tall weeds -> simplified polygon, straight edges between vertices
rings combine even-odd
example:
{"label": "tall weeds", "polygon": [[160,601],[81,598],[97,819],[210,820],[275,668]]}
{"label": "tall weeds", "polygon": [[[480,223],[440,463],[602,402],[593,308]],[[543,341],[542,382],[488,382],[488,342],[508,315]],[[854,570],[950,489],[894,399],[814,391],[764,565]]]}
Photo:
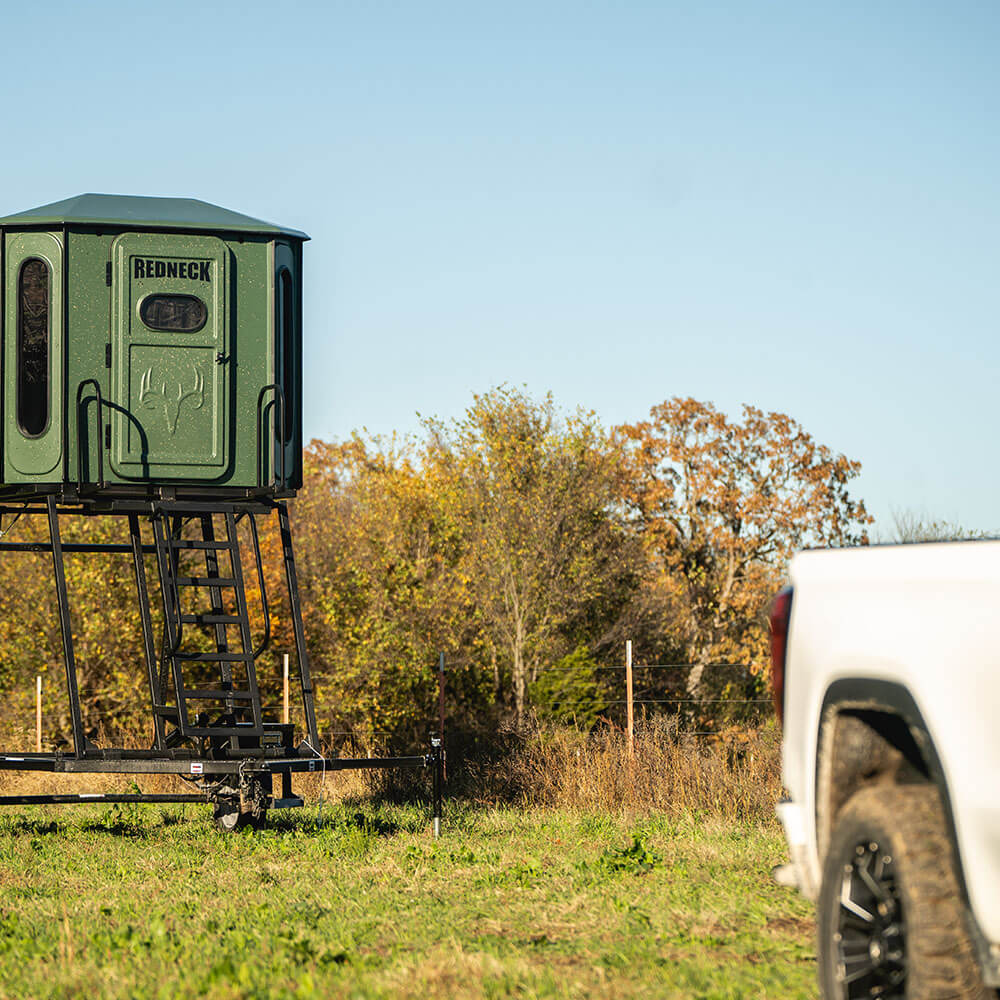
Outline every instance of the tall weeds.
{"label": "tall weeds", "polygon": [[[538,725],[527,731],[498,733],[474,745],[449,744],[446,800],[461,800],[481,805],[506,804],[521,808],[543,808],[700,814],[740,820],[767,821],[774,819],[774,804],[781,795],[780,762],[780,733],[772,721],[754,729],[734,728],[709,739],[681,731],[669,717],[639,723],[631,754],[624,733],[610,727],[588,734],[569,727]],[[296,775],[294,788],[308,800],[324,799],[353,801],[426,799],[430,785],[430,773],[423,768],[403,771],[335,771]],[[58,791],[119,791],[132,787],[133,776],[0,772],[0,794],[22,794]],[[192,790],[173,776],[146,776],[140,780],[145,791]]]}
{"label": "tall weeds", "polygon": [[637,730],[631,754],[624,734],[611,728],[597,733],[581,733],[570,728],[541,728],[508,744],[507,752],[495,759],[470,763],[463,792],[483,801],[505,800],[519,805],[606,810],[625,808],[673,813],[698,812],[748,820],[765,820],[774,818],[774,806],[781,794],[780,761],[780,734],[772,722],[755,729],[734,729],[711,739],[680,732],[670,719],[646,721]]}

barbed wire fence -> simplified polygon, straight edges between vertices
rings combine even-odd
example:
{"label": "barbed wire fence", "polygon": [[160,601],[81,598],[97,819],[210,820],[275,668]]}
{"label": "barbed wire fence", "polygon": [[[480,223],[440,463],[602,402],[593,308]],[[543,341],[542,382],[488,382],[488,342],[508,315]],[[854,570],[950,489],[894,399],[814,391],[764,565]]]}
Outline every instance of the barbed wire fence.
{"label": "barbed wire fence", "polygon": [[[632,642],[627,642],[622,663],[587,665],[592,677],[597,674],[602,681],[591,698],[599,707],[599,724],[622,733],[630,752],[634,749],[637,725],[648,725],[662,719],[669,719],[677,733],[700,738],[718,737],[734,725],[759,723],[771,715],[772,698],[765,696],[741,696],[713,693],[722,687],[759,687],[760,668],[750,663],[718,661],[702,665],[704,695],[693,697],[686,687],[688,676],[696,664],[682,662],[644,663],[632,661]],[[483,731],[450,724],[448,677],[450,672],[447,655],[441,651],[433,668],[437,678],[437,702],[436,737],[461,740],[483,738]],[[321,735],[326,742],[348,741],[363,755],[373,756],[381,753],[398,734],[385,730],[340,727],[325,730]],[[281,700],[270,708],[287,723],[290,717],[288,656],[284,653]],[[537,676],[562,674],[584,676],[577,665],[551,664],[538,669]]]}
{"label": "barbed wire fence", "polygon": [[[588,669],[606,679],[592,698],[599,707],[599,723],[624,734],[629,746],[634,747],[636,722],[649,723],[659,717],[670,717],[686,735],[704,737],[718,736],[721,728],[704,726],[704,719],[730,720],[734,717],[759,721],[770,714],[771,699],[767,697],[692,696],[685,690],[685,681],[695,664],[678,662],[664,663],[631,663],[629,642],[623,663],[589,665]],[[448,708],[448,661],[443,651],[434,667],[438,682],[436,732],[438,738],[474,739],[483,737],[483,730],[450,725]],[[349,741],[369,756],[377,756],[397,734],[385,729],[341,726],[324,730],[321,735],[325,742]],[[289,688],[289,656],[279,653],[282,666],[279,700],[263,705],[265,711],[287,723],[301,709]],[[33,734],[37,750],[43,744],[42,677],[38,676],[32,690],[34,705]],[[703,665],[706,675],[722,672],[746,680],[756,673],[751,664],[720,662]],[[580,666],[552,664],[539,669],[538,675],[581,674]],[[700,720],[702,725],[690,725]]]}
{"label": "barbed wire fence", "polygon": [[[708,729],[706,719],[714,719],[718,722],[747,721],[760,722],[771,713],[771,697],[693,696],[686,690],[687,678],[696,664],[678,662],[641,664],[632,662],[632,642],[626,642],[624,663],[595,665],[590,669],[599,674],[621,675],[621,681],[610,686],[620,688],[620,697],[599,697],[601,722],[624,731],[630,754],[634,750],[637,707],[642,717],[640,721],[649,722],[654,715],[669,715],[688,736],[719,737],[725,728],[718,725]],[[445,652],[440,652],[437,666],[438,684],[438,736],[444,741],[445,735],[470,736],[475,734],[449,729],[446,710],[447,698],[447,670]],[[739,678],[744,685],[760,686],[754,679],[760,675],[751,663],[717,662],[701,665],[705,673],[725,672],[731,678]],[[656,676],[656,672],[668,672],[684,691],[683,695],[653,690],[657,685],[647,680],[648,675]],[[579,666],[552,664],[539,669],[539,674],[580,674]],[[624,709],[624,720],[619,710]]]}

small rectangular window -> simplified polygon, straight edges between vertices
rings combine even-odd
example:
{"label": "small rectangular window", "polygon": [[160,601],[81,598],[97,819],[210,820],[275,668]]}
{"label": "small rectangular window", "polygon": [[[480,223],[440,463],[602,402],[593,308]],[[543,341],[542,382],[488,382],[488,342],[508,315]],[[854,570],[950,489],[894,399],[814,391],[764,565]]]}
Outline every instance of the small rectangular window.
{"label": "small rectangular window", "polygon": [[45,261],[31,257],[22,264],[18,278],[17,321],[17,419],[21,432],[27,437],[38,437],[44,432],[49,422],[50,336],[50,291],[49,268]]}
{"label": "small rectangular window", "polygon": [[171,332],[196,332],[202,329],[207,321],[207,308],[204,302],[196,296],[180,294],[153,294],[145,297],[139,305],[140,318],[147,327],[153,330]]}

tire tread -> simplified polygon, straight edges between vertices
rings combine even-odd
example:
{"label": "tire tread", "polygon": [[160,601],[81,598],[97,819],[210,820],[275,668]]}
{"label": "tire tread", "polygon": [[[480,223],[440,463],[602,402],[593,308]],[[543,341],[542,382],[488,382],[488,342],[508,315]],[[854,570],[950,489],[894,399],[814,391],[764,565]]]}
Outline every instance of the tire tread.
{"label": "tire tread", "polygon": [[984,987],[975,951],[968,930],[952,844],[945,824],[944,811],[937,788],[930,784],[902,785],[876,784],[857,791],[837,816],[824,867],[819,916],[821,984],[826,998],[837,998],[832,938],[837,908],[836,889],[847,851],[867,836],[888,843],[895,860],[902,899],[908,961],[907,1000],[986,1000],[997,995]]}

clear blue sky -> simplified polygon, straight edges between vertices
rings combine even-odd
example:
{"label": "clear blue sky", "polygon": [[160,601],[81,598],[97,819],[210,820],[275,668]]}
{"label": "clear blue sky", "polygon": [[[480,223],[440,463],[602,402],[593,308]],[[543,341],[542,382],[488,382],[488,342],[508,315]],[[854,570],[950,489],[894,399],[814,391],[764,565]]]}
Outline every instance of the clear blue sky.
{"label": "clear blue sky", "polygon": [[670,395],[691,395],[736,413],[742,401],[789,413],[819,440],[865,464],[857,489],[885,527],[894,506],[992,531],[1000,528],[996,385],[1000,367],[1000,6],[993,2],[683,3],[134,3],[107,2],[4,5],[0,215],[89,191],[195,197],[306,231],[306,435],[332,439],[364,426],[375,432],[418,430],[417,413],[458,416],[477,392],[506,381],[597,411],[607,423],[637,420]]}

